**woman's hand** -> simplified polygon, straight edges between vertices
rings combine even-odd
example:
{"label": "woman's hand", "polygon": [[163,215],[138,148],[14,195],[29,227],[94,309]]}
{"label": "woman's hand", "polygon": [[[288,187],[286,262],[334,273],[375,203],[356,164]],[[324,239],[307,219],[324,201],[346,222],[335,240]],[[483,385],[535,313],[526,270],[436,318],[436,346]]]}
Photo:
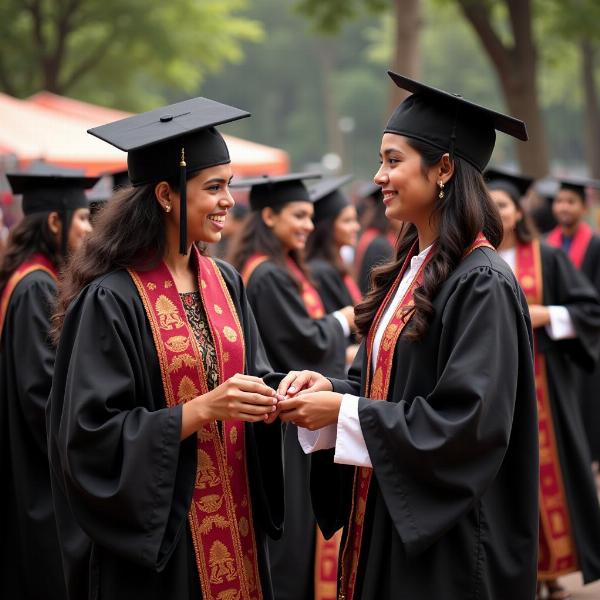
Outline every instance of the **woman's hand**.
{"label": "woman's hand", "polygon": [[538,305],[529,305],[529,310],[532,327],[534,329],[550,324],[550,312],[548,306]]}
{"label": "woman's hand", "polygon": [[339,308],[339,312],[345,317],[348,322],[351,331],[356,331],[354,306],[347,306],[340,309]]}
{"label": "woman's hand", "polygon": [[242,374],[237,374],[206,394],[197,397],[183,405],[181,440],[186,438],[201,427],[204,423],[216,420],[238,420],[250,422],[267,421],[277,409],[278,398],[275,391],[264,383],[261,378]]}
{"label": "woman's hand", "polygon": [[280,410],[280,419],[285,422],[291,422],[296,425],[311,430],[315,430],[332,424],[337,423],[339,413],[342,399],[342,394],[329,391],[323,392],[303,393],[293,398],[281,400],[278,405],[278,410]]}
{"label": "woman's hand", "polygon": [[332,391],[332,385],[330,381],[318,372],[310,371],[290,371],[280,383],[277,392],[277,394],[283,397],[288,396],[293,396],[299,394],[300,392],[304,393],[322,391]]}

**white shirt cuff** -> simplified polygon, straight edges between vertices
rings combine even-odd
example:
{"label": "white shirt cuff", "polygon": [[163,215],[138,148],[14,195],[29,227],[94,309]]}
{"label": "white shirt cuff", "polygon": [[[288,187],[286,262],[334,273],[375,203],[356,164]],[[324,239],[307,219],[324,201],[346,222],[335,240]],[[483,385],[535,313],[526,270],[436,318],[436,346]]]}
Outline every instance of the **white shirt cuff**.
{"label": "white shirt cuff", "polygon": [[546,330],[550,338],[553,340],[572,339],[577,337],[569,311],[565,306],[548,306],[549,311],[550,323],[546,326]]}
{"label": "white shirt cuff", "polygon": [[341,326],[345,337],[349,337],[351,334],[351,330],[348,321],[344,315],[340,311],[336,311],[331,314],[337,319]]}
{"label": "white shirt cuff", "polygon": [[335,450],[334,463],[352,465],[362,467],[372,467],[372,465],[361,428],[358,412],[358,404],[359,398],[349,394],[345,394],[342,399],[337,425],[337,438],[335,444]]}
{"label": "white shirt cuff", "polygon": [[334,448],[336,443],[336,424],[332,424],[325,427],[312,431],[298,426],[298,440],[305,454],[309,454],[321,450]]}

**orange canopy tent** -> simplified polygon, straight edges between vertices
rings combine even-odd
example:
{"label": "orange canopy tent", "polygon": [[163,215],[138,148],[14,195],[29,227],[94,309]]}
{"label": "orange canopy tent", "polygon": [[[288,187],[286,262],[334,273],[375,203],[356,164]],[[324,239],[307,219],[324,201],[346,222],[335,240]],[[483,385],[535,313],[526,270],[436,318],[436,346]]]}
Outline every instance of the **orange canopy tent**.
{"label": "orange canopy tent", "polygon": [[[89,128],[112,121],[127,117],[130,113],[106,108],[42,91],[27,100],[20,100],[0,93],[0,154],[11,154],[17,157],[18,164],[23,167],[36,160],[42,160],[67,167],[83,169],[87,175],[96,175],[125,168],[127,156],[123,152],[86,133]],[[227,135],[226,139],[230,152],[235,173],[242,176],[286,173],[289,169],[289,157],[285,151]]]}

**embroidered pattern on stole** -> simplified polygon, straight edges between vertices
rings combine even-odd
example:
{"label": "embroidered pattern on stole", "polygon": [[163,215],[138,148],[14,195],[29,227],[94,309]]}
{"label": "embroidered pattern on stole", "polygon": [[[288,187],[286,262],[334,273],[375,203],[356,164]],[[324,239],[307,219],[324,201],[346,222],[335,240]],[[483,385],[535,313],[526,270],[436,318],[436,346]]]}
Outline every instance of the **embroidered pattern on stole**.
{"label": "embroidered pattern on stole", "polygon": [[35,271],[43,271],[50,275],[54,281],[58,281],[58,273],[56,268],[46,255],[39,253],[35,253],[21,264],[13,273],[9,279],[3,291],[0,301],[0,336],[3,329],[4,323],[6,316],[10,299],[16,287],[25,276]]}
{"label": "embroidered pattern on stole", "polygon": [[[562,476],[549,396],[545,357],[534,347],[534,356],[536,391],[538,414],[540,464],[540,521],[538,575],[539,579],[553,579],[564,574],[579,570]],[[530,243],[517,245],[516,260],[516,274],[529,304],[543,304],[543,283],[539,240]]]}
{"label": "embroidered pattern on stole", "polygon": [[[206,600],[262,600],[262,594],[246,462],[245,427],[242,421],[222,421],[222,435],[214,421],[198,430],[196,481],[189,518],[202,594]],[[151,327],[160,365],[165,396],[169,407],[184,403],[208,391],[200,352],[172,277],[163,262],[155,269],[143,272],[129,271],[143,302]],[[194,245],[192,257],[197,267],[199,289],[218,358],[220,384],[237,373],[244,373],[245,351],[243,332],[236,310],[224,280],[214,261],[201,255]]]}
{"label": "embroidered pattern on stole", "polygon": [[[593,235],[592,229],[587,222],[581,222],[575,234],[569,249],[568,255],[572,263],[579,269],[581,269],[588,247]],[[560,227],[556,227],[547,235],[547,243],[553,247],[562,248],[562,232]]]}
{"label": "embroidered pattern on stole", "polygon": [[[402,332],[414,314],[412,308],[414,291],[422,285],[424,269],[434,255],[435,247],[430,251],[401,300],[386,328],[380,345],[374,372],[371,377],[374,338],[382,318],[389,304],[393,298],[412,259],[417,253],[418,241],[414,242],[404,261],[399,273],[376,314],[366,339],[367,357],[367,370],[365,386],[365,396],[373,400],[387,400],[393,365],[395,347]],[[340,589],[339,600],[354,600],[357,573],[362,541],[369,488],[373,472],[373,468],[357,467],[354,474],[353,495],[349,521],[347,525],[347,536],[341,557]],[[463,255],[463,259],[476,249],[482,247],[494,248],[481,233]]]}

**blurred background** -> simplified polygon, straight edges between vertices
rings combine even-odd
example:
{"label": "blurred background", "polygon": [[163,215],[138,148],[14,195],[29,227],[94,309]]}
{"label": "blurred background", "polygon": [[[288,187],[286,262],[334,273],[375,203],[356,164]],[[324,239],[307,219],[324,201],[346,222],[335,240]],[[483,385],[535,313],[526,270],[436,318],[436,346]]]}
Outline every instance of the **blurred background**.
{"label": "blurred background", "polygon": [[525,119],[528,125],[531,142],[517,145],[500,135],[493,162],[538,177],[566,173],[600,177],[600,105],[599,98],[600,2],[596,0],[174,0],[151,3],[146,0],[1,0],[0,15],[0,170],[45,160],[93,173],[124,167],[125,155],[85,135],[87,127],[200,94],[252,111],[254,117],[223,128],[225,132],[261,146],[247,146],[236,151],[248,161],[263,152],[258,165],[243,172],[277,172],[320,165],[326,171],[355,173],[359,179],[369,179],[377,169],[380,133],[393,107],[402,99],[385,74],[389,68]]}

